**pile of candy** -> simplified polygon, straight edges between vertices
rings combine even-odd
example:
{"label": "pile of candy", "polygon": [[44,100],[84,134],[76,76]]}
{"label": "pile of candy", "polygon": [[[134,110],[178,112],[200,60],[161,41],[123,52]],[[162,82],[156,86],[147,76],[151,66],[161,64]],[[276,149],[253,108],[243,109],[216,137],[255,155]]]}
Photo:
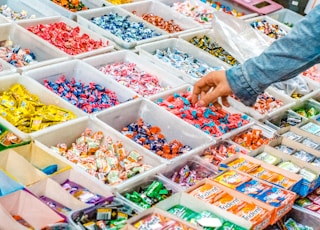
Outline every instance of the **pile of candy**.
{"label": "pile of candy", "polygon": [[83,10],[87,10],[88,8],[89,7],[85,6],[83,2],[79,0],[51,0],[51,1],[60,6],[72,12],[83,11]]}
{"label": "pile of candy", "polygon": [[129,192],[124,193],[125,198],[129,200],[143,208],[146,209],[150,208],[157,203],[171,196],[172,195],[172,191],[171,189],[166,187],[162,182],[158,180],[154,180],[152,183],[134,190],[135,191]]}
{"label": "pile of candy", "polygon": [[232,141],[250,150],[254,150],[258,148],[263,145],[266,145],[270,142],[272,138],[270,138],[266,137],[261,129],[250,129],[246,131],[236,135],[232,137]]}
{"label": "pile of candy", "polygon": [[196,80],[197,80],[202,77],[209,73],[209,72],[223,69],[224,68],[218,66],[214,67],[212,67],[207,64],[201,60],[195,58],[191,55],[178,49],[169,47],[166,49],[162,49],[164,50],[157,49],[154,54],[154,56],[163,61],[169,64],[175,68],[187,74]]}
{"label": "pile of candy", "polygon": [[28,133],[34,132],[53,125],[70,120],[76,118],[76,117],[72,112],[56,106],[54,105],[46,105],[41,102],[38,96],[30,93],[23,85],[16,83],[7,90],[3,92],[0,96],[0,115],[5,119],[22,131]]}
{"label": "pile of candy", "polygon": [[145,24],[141,22],[137,22],[130,19],[130,15],[124,16],[120,15],[115,12],[111,12],[103,16],[97,17],[92,17],[91,22],[105,30],[109,31],[114,35],[120,38],[126,42],[133,42],[147,39],[163,35],[150,28]]}
{"label": "pile of candy", "polygon": [[135,63],[129,62],[117,62],[105,65],[98,69],[105,74],[109,75],[115,79],[118,82],[133,90],[140,95],[145,96],[150,96],[170,88],[170,87],[163,88],[161,85],[157,76],[151,74],[139,69]]}
{"label": "pile of candy", "polygon": [[287,33],[287,32],[281,28],[278,24],[272,24],[270,23],[266,20],[257,20],[250,23],[251,27],[258,30],[262,32],[268,36],[274,39],[278,39],[288,34]]}
{"label": "pile of candy", "polygon": [[[163,30],[168,31],[166,32],[171,33],[180,32],[184,30],[177,24],[173,22],[175,21],[173,20],[166,20],[163,18],[159,16],[155,15],[151,13],[146,13],[142,15],[142,18],[146,21],[158,27]],[[134,13],[136,12],[131,12]]]}
{"label": "pile of candy", "polygon": [[279,99],[277,99],[273,96],[270,94],[266,92],[264,92],[258,96],[257,100],[253,107],[255,110],[261,114],[266,114],[271,112],[275,110],[284,105],[283,101]]}
{"label": "pile of candy", "polygon": [[212,176],[216,174],[211,170],[195,162],[190,162],[188,163],[182,167],[174,170],[173,174],[171,177],[171,181],[172,181],[178,184],[185,189],[194,185],[203,179],[212,177]]}
{"label": "pile of candy", "polygon": [[304,117],[309,118],[313,117],[320,113],[320,109],[318,108],[317,108],[311,104],[309,103],[304,104],[301,108],[294,109],[295,112]]}
{"label": "pile of candy", "polygon": [[132,0],[108,0],[108,2],[113,3],[111,4],[117,5],[131,3],[134,1]]}
{"label": "pile of candy", "polygon": [[212,40],[206,35],[201,36],[203,37],[196,36],[189,40],[189,42],[197,47],[202,49],[207,52],[223,61],[230,65],[238,65],[239,63],[230,53],[223,49],[219,44]]}
{"label": "pile of candy", "polygon": [[218,143],[209,147],[210,148],[205,149],[203,153],[201,153],[201,158],[210,163],[217,166],[218,164],[219,166],[220,162],[231,156],[235,154],[240,153],[246,154],[248,152],[244,149],[241,149],[240,147],[236,145],[225,141],[222,141]]}
{"label": "pile of candy", "polygon": [[39,24],[34,26],[30,26],[26,28],[26,29],[47,41],[61,50],[70,55],[75,55],[94,50],[107,46],[109,42],[108,41],[104,43],[102,40],[96,40],[92,39],[89,35],[85,33],[81,34],[80,27],[78,26],[73,28],[65,23],[63,22],[55,22],[57,23],[45,24]]}
{"label": "pile of candy", "polygon": [[305,208],[309,210],[319,214],[320,212],[320,188],[318,188],[315,190],[310,194],[305,197],[298,198],[295,203],[300,206]]}
{"label": "pile of candy", "polygon": [[202,24],[207,23],[212,21],[213,17],[213,10],[209,10],[202,6],[198,4],[188,0],[185,1],[181,2],[178,2],[180,1],[173,3],[173,5],[171,7],[178,12],[184,15],[192,18],[196,21]]}
{"label": "pile of candy", "polygon": [[89,129],[86,129],[76,141],[68,148],[66,144],[61,143],[55,147],[51,147],[56,153],[66,158],[77,165],[91,175],[110,185],[116,185],[138,174],[149,170],[151,166],[144,164],[142,154],[134,150],[130,151],[126,150],[121,141],[113,141],[111,137],[105,136],[102,131],[93,132]]}
{"label": "pile of candy", "polygon": [[[19,144],[23,142],[23,141],[19,136],[8,130],[4,127],[0,125],[0,144],[4,146],[9,147],[13,145]],[[0,148],[1,150],[1,146]]]}
{"label": "pile of candy", "polygon": [[21,67],[26,66],[32,64],[36,62],[36,58],[34,53],[29,49],[27,48],[21,48],[20,45],[13,45],[13,42],[10,40],[5,40],[0,42],[0,59],[4,60],[10,64],[16,67]]}
{"label": "pile of candy", "polygon": [[23,10],[20,12],[18,12],[10,8],[9,6],[5,4],[0,6],[0,13],[7,18],[15,21],[27,19],[32,19],[37,17],[34,15],[28,15],[27,11]]}
{"label": "pile of candy", "polygon": [[171,159],[178,156],[188,152],[192,149],[190,146],[182,144],[179,140],[175,139],[169,142],[166,140],[165,136],[161,131],[161,129],[157,126],[153,126],[144,121],[141,117],[137,122],[134,122],[128,125],[121,130],[121,133],[147,149],[166,159]]}
{"label": "pile of candy", "polygon": [[302,117],[293,113],[289,113],[287,110],[282,116],[277,119],[279,120],[269,120],[269,121],[277,126],[277,127],[282,128],[291,126],[295,126],[299,124],[303,121]]}
{"label": "pile of candy", "polygon": [[80,228],[91,229],[107,229],[119,230],[123,228],[127,220],[137,214],[133,208],[126,204],[118,198],[113,198],[112,202],[106,202],[101,205],[95,206],[89,209],[82,210],[77,212],[72,215],[73,222],[77,224]]}
{"label": "pile of candy", "polygon": [[222,109],[217,108],[213,106],[205,107],[199,107],[191,104],[191,92],[187,91],[179,94],[177,93],[169,96],[165,99],[161,98],[156,101],[156,103],[177,116],[181,118],[185,121],[191,124],[212,136],[217,137],[221,136],[250,122],[247,116],[239,113],[230,113]]}
{"label": "pile of candy", "polygon": [[67,79],[64,74],[55,81],[44,80],[44,86],[65,100],[76,106],[82,110],[87,113],[91,113],[103,110],[114,106],[120,104],[120,102],[115,92],[110,90],[99,84],[92,82],[86,85],[83,81],[78,81],[73,78],[71,80]]}
{"label": "pile of candy", "polygon": [[222,3],[218,1],[210,0],[200,0],[203,2],[209,5],[215,9],[215,10],[224,12],[228,14],[232,15],[236,17],[240,17],[245,15],[245,13],[243,12],[241,12],[236,9],[229,6],[225,5]]}

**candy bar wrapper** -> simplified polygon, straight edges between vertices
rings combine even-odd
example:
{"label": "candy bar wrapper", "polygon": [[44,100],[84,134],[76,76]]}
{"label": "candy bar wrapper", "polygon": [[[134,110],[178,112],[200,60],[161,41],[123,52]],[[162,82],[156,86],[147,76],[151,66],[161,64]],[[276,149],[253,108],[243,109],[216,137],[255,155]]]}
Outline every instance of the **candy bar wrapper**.
{"label": "candy bar wrapper", "polygon": [[246,176],[245,174],[240,174],[239,172],[231,170],[227,170],[229,171],[224,172],[213,179],[214,181],[219,183],[230,188],[234,188],[233,189],[250,180],[251,179],[250,176]]}
{"label": "candy bar wrapper", "polygon": [[67,179],[64,183],[61,184],[62,187],[72,195],[79,200],[85,203],[90,204],[95,204],[103,202],[106,198],[98,194],[95,194],[91,192],[86,188],[78,184]]}

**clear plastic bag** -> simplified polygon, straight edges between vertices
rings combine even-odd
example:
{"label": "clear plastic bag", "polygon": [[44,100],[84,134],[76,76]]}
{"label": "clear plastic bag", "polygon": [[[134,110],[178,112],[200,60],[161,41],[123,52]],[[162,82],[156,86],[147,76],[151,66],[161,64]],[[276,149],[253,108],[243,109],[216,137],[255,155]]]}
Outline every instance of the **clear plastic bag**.
{"label": "clear plastic bag", "polygon": [[288,80],[276,83],[275,82],[272,86],[278,89],[283,91],[286,94],[290,96],[295,93],[299,94],[304,95],[308,94],[311,90],[310,89],[307,82],[306,81],[303,76],[299,75],[289,80]]}
{"label": "clear plastic bag", "polygon": [[235,57],[241,64],[246,60],[252,57],[257,56],[271,44],[273,40],[259,31],[252,28],[249,23],[245,21],[224,13],[222,12],[214,12],[214,16],[212,21],[213,31],[216,36],[216,42],[229,51],[231,55]]}

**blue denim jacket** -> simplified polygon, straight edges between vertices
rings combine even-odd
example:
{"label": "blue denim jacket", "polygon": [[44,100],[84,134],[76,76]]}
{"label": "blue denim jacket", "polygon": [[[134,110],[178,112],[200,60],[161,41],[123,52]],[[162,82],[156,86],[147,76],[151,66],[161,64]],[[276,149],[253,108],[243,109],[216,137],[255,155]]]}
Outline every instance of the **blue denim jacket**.
{"label": "blue denim jacket", "polygon": [[226,73],[229,84],[235,95],[246,105],[251,106],[255,103],[257,96],[264,91],[267,87],[273,83],[290,79],[307,69],[320,62],[320,5],[318,5],[294,26],[292,30],[285,36],[275,41],[262,53],[258,56],[247,60],[241,65],[236,66],[227,70]]}

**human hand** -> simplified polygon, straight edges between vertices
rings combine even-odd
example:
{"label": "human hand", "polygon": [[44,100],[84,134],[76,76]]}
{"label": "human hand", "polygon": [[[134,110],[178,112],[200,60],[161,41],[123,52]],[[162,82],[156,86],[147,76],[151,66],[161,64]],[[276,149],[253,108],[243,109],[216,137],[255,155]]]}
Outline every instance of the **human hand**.
{"label": "human hand", "polygon": [[232,95],[232,91],[230,87],[227,79],[225,70],[221,70],[219,71],[213,71],[209,73],[205,76],[201,78],[198,82],[195,83],[192,94],[192,102],[193,104],[197,104],[199,106],[208,106],[209,103],[213,103],[216,107],[220,107],[222,106],[218,103],[218,99],[220,96],[222,100],[222,104],[226,106],[230,106],[227,100],[227,96]]}

